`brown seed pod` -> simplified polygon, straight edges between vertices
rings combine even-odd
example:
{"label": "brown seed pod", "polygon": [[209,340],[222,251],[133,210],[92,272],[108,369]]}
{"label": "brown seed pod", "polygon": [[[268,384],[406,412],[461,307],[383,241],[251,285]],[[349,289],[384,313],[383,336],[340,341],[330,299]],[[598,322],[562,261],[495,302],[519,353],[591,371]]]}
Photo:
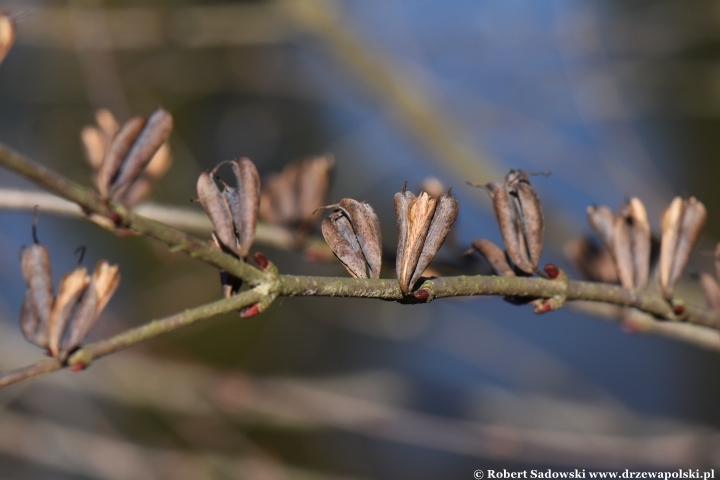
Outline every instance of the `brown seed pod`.
{"label": "brown seed pod", "polygon": [[421,275],[442,244],[457,216],[458,210],[457,200],[448,193],[436,199],[423,192],[416,198],[411,192],[404,190],[394,195],[394,199],[399,235],[396,265],[396,271],[401,290],[407,295]]}
{"label": "brown seed pod", "polygon": [[587,208],[587,217],[590,224],[607,249],[611,251],[612,247],[613,227],[615,217],[611,209],[606,206],[591,206]]}
{"label": "brown seed pod", "polygon": [[21,258],[21,269],[27,285],[26,293],[21,311],[21,329],[27,340],[41,347],[46,347],[48,343],[47,328],[53,307],[55,297],[53,287],[49,253],[45,247],[39,243],[37,235],[37,209],[32,224],[32,231],[33,245],[24,249]]}
{"label": "brown seed pod", "polygon": [[110,265],[106,260],[101,260],[96,264],[93,275],[78,307],[69,329],[68,337],[62,348],[61,356],[64,356],[80,344],[99,317],[119,285],[120,277],[118,265]]}
{"label": "brown seed pod", "polygon": [[539,198],[530,184],[526,173],[521,170],[510,170],[503,184],[494,182],[483,185],[467,182],[473,186],[485,188],[489,193],[493,201],[494,210],[498,224],[508,256],[516,267],[527,274],[531,274],[537,271],[543,247],[544,229],[544,219]]}
{"label": "brown seed pod", "polygon": [[632,258],[634,269],[634,287],[639,290],[645,289],[649,281],[652,237],[645,207],[639,199],[632,197],[628,204],[629,217],[631,221],[631,230],[630,230],[632,249]]}
{"label": "brown seed pod", "polygon": [[0,12],[0,64],[1,64],[14,43],[15,35],[15,30],[12,20],[6,15]]}
{"label": "brown seed pod", "polygon": [[350,273],[357,278],[379,278],[382,258],[382,245],[379,221],[375,212],[369,204],[344,197],[337,205],[331,205],[325,208],[335,208],[334,213],[324,220],[321,225],[322,234],[333,252]]}
{"label": "brown seed pod", "polygon": [[48,325],[49,349],[53,357],[61,359],[61,343],[67,325],[79,300],[85,291],[91,280],[87,273],[87,268],[79,267],[64,276],[61,280],[58,291]]}
{"label": "brown seed pod", "polygon": [[704,205],[693,197],[687,200],[676,197],[663,215],[661,222],[663,230],[659,269],[659,279],[660,287],[664,297],[668,300],[672,298],[674,286],[681,275],[685,267],[706,220],[707,214]]}
{"label": "brown seed pod", "polygon": [[269,223],[295,229],[307,230],[313,224],[315,211],[323,206],[329,185],[330,174],[335,161],[331,154],[299,160],[291,163],[284,168],[281,173],[270,176],[265,180],[261,195],[260,206],[260,217]]}
{"label": "brown seed pod", "polygon": [[[222,162],[209,172],[204,172],[198,177],[197,188],[198,198],[210,218],[217,233],[218,246],[222,245],[225,250],[231,252],[241,259],[246,260],[253,242],[256,228],[260,193],[260,182],[257,170],[252,161],[247,158]],[[231,165],[236,181],[236,187],[224,184],[222,192],[213,178],[220,167],[225,164]]]}
{"label": "brown seed pod", "polygon": [[521,170],[511,170],[506,178],[506,186],[515,207],[516,221],[520,224],[529,259],[534,272],[538,267],[543,247],[544,233],[544,218],[539,197],[531,185],[526,173]]}
{"label": "brown seed pod", "polygon": [[608,249],[599,245],[593,240],[589,238],[580,238],[569,241],[564,248],[564,252],[566,257],[579,271],[584,279],[592,281],[607,283],[618,283],[618,278],[613,258]]}
{"label": "brown seed pod", "polygon": [[[173,125],[172,115],[159,107],[148,118],[134,117],[124,124],[113,136],[105,148],[105,154],[97,174],[97,182],[100,193],[106,198],[122,202],[136,202],[143,198],[149,191],[152,183],[168,169],[171,157],[166,147],[162,148],[171,133]],[[107,138],[114,128],[114,120],[108,112],[99,112],[97,118],[101,132],[85,129],[82,135],[89,161],[94,165],[97,161],[95,157],[102,137]],[[140,179],[151,162],[156,163],[150,174],[146,174],[135,191],[133,185]]]}
{"label": "brown seed pod", "polygon": [[473,248],[481,254],[486,260],[496,275],[501,276],[514,277],[516,274],[509,264],[505,254],[499,246],[489,240],[480,238],[473,241],[472,244]]}
{"label": "brown seed pod", "polygon": [[702,272],[699,277],[701,287],[708,307],[716,311],[720,310],[720,286],[715,278],[714,278],[709,274]]}

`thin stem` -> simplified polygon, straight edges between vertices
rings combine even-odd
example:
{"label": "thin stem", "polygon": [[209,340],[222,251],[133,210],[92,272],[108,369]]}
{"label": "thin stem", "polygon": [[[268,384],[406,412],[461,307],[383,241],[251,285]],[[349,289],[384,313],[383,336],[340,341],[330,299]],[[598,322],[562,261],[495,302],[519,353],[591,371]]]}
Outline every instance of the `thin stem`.
{"label": "thin stem", "polygon": [[200,321],[212,318],[218,315],[234,311],[258,302],[263,298],[264,292],[261,288],[246,291],[238,295],[199,306],[125,331],[108,339],[85,345],[72,354],[65,365],[55,359],[44,359],[34,364],[0,375],[0,388],[20,381],[59,370],[67,366],[76,370],[84,368],[96,359],[129,347],[141,342],[157,336]]}

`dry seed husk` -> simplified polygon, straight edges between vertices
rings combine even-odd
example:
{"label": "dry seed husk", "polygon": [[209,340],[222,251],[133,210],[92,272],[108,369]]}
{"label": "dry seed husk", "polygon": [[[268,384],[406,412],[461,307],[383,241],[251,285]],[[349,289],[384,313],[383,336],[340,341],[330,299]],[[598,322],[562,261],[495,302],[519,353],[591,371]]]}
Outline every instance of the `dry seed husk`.
{"label": "dry seed husk", "polygon": [[612,241],[613,233],[614,215],[608,207],[604,206],[595,207],[594,205],[587,208],[587,215],[588,221],[605,246],[608,250],[612,250]]}
{"label": "dry seed husk", "polygon": [[73,271],[65,275],[61,280],[60,284],[48,325],[48,347],[53,357],[57,358],[61,358],[60,351],[61,342],[67,325],[80,298],[85,291],[90,282],[90,277],[88,276],[86,268],[78,268]]}
{"label": "dry seed husk", "polygon": [[197,187],[197,193],[199,201],[209,216],[217,235],[218,244],[228,250],[239,254],[235,232],[235,228],[230,207],[227,201],[208,172],[202,172],[198,178]]}
{"label": "dry seed husk", "polygon": [[354,278],[368,278],[365,259],[355,233],[349,219],[343,213],[338,211],[323,220],[321,224],[321,231],[326,241],[336,256]]}
{"label": "dry seed husk", "polygon": [[379,220],[374,210],[368,203],[362,202],[347,198],[343,198],[338,204],[338,207],[347,215],[351,223],[369,270],[369,278],[379,278],[380,274],[382,259],[382,240]]}
{"label": "dry seed husk", "polygon": [[258,172],[254,164],[250,159],[244,157],[230,162],[236,181],[236,187],[230,187],[226,186],[223,192],[229,204],[237,233],[240,258],[246,259],[254,239],[260,199],[260,180]]}
{"label": "dry seed husk", "polygon": [[[410,292],[414,284],[411,279],[417,279],[422,272],[416,275],[416,270],[435,211],[438,201],[423,191],[417,198],[409,192],[404,192],[395,195],[396,213],[399,207],[404,207],[404,212],[398,215],[398,227],[406,230],[405,243],[402,254],[398,259],[400,265],[397,274],[401,289],[406,295]],[[398,195],[403,195],[404,199],[398,204]]]}
{"label": "dry seed husk", "polygon": [[22,330],[30,332],[34,331],[35,335],[28,340],[40,346],[47,347],[47,326],[50,320],[54,302],[54,291],[52,283],[49,254],[46,248],[39,244],[33,244],[25,249],[22,254],[21,263],[22,272],[28,287],[24,303],[28,306],[21,315],[21,324],[27,324],[22,326]]}
{"label": "dry seed husk", "polygon": [[118,265],[110,265],[106,260],[101,260],[96,265],[90,283],[87,288],[70,326],[68,337],[62,348],[62,353],[66,354],[79,345],[97,320],[119,285],[120,277]]}
{"label": "dry seed husk", "polygon": [[473,248],[481,254],[486,260],[496,275],[501,276],[514,277],[516,274],[509,264],[505,254],[499,246],[489,240],[483,238],[474,240],[472,244]]}
{"label": "dry seed husk", "polygon": [[594,281],[606,283],[618,283],[618,277],[614,261],[609,251],[592,240],[588,238],[580,238],[571,241],[566,244],[564,250],[565,255],[574,265],[580,272],[584,279]]}
{"label": "dry seed husk", "polygon": [[422,247],[422,250],[415,267],[415,271],[410,280],[409,287],[410,289],[421,276],[442,245],[457,217],[459,210],[459,204],[456,198],[448,193],[444,193],[437,200],[429,229]]}
{"label": "dry seed husk", "polygon": [[509,258],[517,268],[526,273],[533,273],[535,270],[530,259],[527,249],[522,229],[515,205],[511,198],[507,185],[493,182],[486,185],[486,188],[492,197],[494,210],[498,224]]}
{"label": "dry seed husk", "polygon": [[701,287],[708,307],[714,310],[720,310],[720,286],[715,278],[708,274],[703,272],[699,277]]}
{"label": "dry seed husk", "polygon": [[651,232],[647,216],[646,210],[642,202],[636,198],[631,198],[628,205],[629,215],[632,222],[632,226],[631,230],[634,272],[634,284],[636,289],[641,290],[645,289],[649,281],[651,248]]}
{"label": "dry seed husk", "polygon": [[662,219],[663,232],[660,261],[660,287],[665,299],[671,299],[673,294],[674,286],[684,270],[706,220],[707,214],[704,205],[693,197],[686,201],[677,196],[665,212]]}
{"label": "dry seed husk", "polygon": [[15,29],[13,23],[7,15],[0,13],[0,64],[1,64],[14,43],[15,35]]}
{"label": "dry seed husk", "polygon": [[629,213],[624,206],[614,219],[611,243],[611,251],[613,255],[619,279],[623,287],[630,289],[634,289],[634,268],[631,236],[630,232],[631,228],[629,224]]}
{"label": "dry seed husk", "polygon": [[305,223],[310,222],[316,210],[321,207],[324,203],[329,184],[330,176],[330,171],[334,163],[333,155],[323,155],[300,162],[300,172],[298,178],[298,204],[299,208],[298,217],[298,221]]}
{"label": "dry seed husk", "polygon": [[132,148],[135,141],[141,133],[146,124],[146,120],[140,116],[136,116],[127,121],[119,130],[115,135],[106,150],[97,178],[98,187],[101,194],[104,198],[109,198],[111,190],[116,183],[119,171],[128,154]]}
{"label": "dry seed husk", "polygon": [[150,115],[144,123],[142,130],[131,143],[131,147],[123,157],[112,186],[113,191],[117,191],[122,188],[133,183],[148,165],[160,148],[168,139],[173,127],[173,117],[162,108],[158,108]]}
{"label": "dry seed husk", "polygon": [[544,218],[539,197],[530,183],[525,172],[521,170],[511,170],[506,179],[506,183],[510,193],[514,196],[515,203],[516,221],[520,223],[523,240],[526,246],[529,259],[533,272],[537,270],[542,253],[544,236]]}
{"label": "dry seed husk", "polygon": [[408,240],[408,210],[411,201],[415,199],[415,195],[411,192],[404,190],[394,195],[394,204],[398,227],[398,243],[396,257],[396,273],[404,294],[405,292],[403,279],[407,278],[408,282],[412,272],[406,273],[403,272],[406,267],[406,251]]}

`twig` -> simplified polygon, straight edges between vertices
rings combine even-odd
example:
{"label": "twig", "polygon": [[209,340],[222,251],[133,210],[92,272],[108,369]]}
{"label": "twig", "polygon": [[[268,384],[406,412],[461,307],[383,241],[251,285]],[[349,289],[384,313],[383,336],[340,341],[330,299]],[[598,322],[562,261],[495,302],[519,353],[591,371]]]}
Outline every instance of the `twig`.
{"label": "twig", "polygon": [[72,354],[65,365],[54,359],[44,359],[32,365],[7,373],[0,376],[0,388],[20,381],[59,370],[66,366],[76,370],[84,368],[97,358],[104,356],[167,332],[173,331],[181,327],[225,313],[233,311],[257,302],[265,296],[265,290],[262,287],[250,290],[229,298],[216,301],[169,316],[126,331],[108,339],[86,345]]}
{"label": "twig", "polygon": [[[696,307],[687,306],[677,314],[670,304],[657,295],[636,292],[614,285],[590,282],[517,277],[473,276],[444,277],[426,280],[418,289],[425,294],[418,298],[402,296],[397,280],[340,278],[281,275],[263,272],[220,252],[201,240],[102,200],[96,193],[71,182],[58,174],[34,163],[0,144],[0,163],[66,199],[78,203],[85,211],[106,217],[119,227],[127,228],[165,242],[174,250],[183,251],[242,278],[255,288],[230,298],[201,306],[127,331],[109,339],[85,346],[72,355],[66,364],[74,368],[82,368],[90,364],[94,359],[128,347],[142,341],[191,323],[260,302],[265,308],[277,295],[290,296],[330,296],[372,298],[399,301],[405,303],[421,303],[444,297],[484,295],[502,295],[527,300],[536,298],[555,299],[558,307],[567,300],[583,300],[634,308],[660,319],[686,322],[720,330],[720,313]],[[14,382],[60,369],[63,365],[46,361],[0,377],[0,387]],[[672,333],[685,341],[694,337],[687,331]],[[695,343],[703,344],[708,341],[699,332]],[[666,328],[662,334],[672,335]]]}
{"label": "twig", "polygon": [[[41,212],[65,216],[73,218],[86,218],[86,215],[77,204],[46,192],[20,189],[10,189],[0,188],[0,210],[31,211],[37,205]],[[188,208],[150,203],[143,203],[134,208],[134,212],[147,218],[186,232],[209,234],[213,230],[211,222],[205,213]],[[281,249],[291,249],[297,244],[293,233],[281,227],[258,222],[255,238],[255,242]]]}

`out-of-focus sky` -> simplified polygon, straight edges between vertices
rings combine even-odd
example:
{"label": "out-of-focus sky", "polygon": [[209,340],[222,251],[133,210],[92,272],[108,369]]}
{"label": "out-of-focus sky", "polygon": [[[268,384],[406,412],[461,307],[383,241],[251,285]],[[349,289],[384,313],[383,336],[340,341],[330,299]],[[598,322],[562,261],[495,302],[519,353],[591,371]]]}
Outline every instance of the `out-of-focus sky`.
{"label": "out-of-focus sky", "polygon": [[[705,235],[688,272],[713,271],[712,259],[700,253],[713,249],[720,227],[713,205],[718,204],[718,47],[720,11],[713,2],[431,1],[140,2],[134,1],[0,2],[0,9],[11,14],[19,31],[16,45],[0,68],[0,141],[79,182],[90,183],[78,136],[98,108],[109,107],[123,120],[162,105],[175,116],[173,167],[154,192],[153,201],[192,208],[197,174],[224,159],[248,155],[265,177],[299,156],[330,152],[337,160],[328,202],[350,197],[371,202],[381,219],[385,250],[394,251],[396,232],[391,196],[406,182],[413,191],[430,175],[451,186],[461,205],[453,241],[438,256],[440,270],[476,272],[479,266],[458,257],[477,236],[500,241],[487,194],[464,183],[498,181],[511,167],[552,174],[531,179],[543,202],[547,223],[545,259],[565,266],[561,248],[567,240],[589,232],[584,213],[589,204],[620,205],[629,195],[642,198],[656,233],[661,212],[675,195],[696,195],[710,211]],[[0,477],[17,478],[468,478],[476,468],[586,467],[600,469],[706,467],[719,463],[718,356],[674,341],[625,334],[614,324],[568,309],[540,317],[497,299],[442,300],[423,307],[364,300],[283,298],[266,313],[245,322],[230,314],[103,359],[80,375],[60,374],[0,390]],[[41,215],[38,235],[51,251],[55,278],[75,265],[74,248],[86,245],[88,266],[101,257],[121,264],[122,285],[90,337],[99,338],[219,297],[217,273],[205,265],[167,252],[163,246],[141,238],[119,238],[85,221]],[[30,240],[31,213],[0,213],[0,367],[10,370],[42,356],[21,338],[16,322],[24,288],[16,252]],[[257,245],[287,274],[347,275],[339,263],[311,264],[300,254]],[[0,170],[0,189],[32,186]],[[690,274],[681,289],[693,302],[701,302]],[[395,276],[387,265],[382,277]]]}

